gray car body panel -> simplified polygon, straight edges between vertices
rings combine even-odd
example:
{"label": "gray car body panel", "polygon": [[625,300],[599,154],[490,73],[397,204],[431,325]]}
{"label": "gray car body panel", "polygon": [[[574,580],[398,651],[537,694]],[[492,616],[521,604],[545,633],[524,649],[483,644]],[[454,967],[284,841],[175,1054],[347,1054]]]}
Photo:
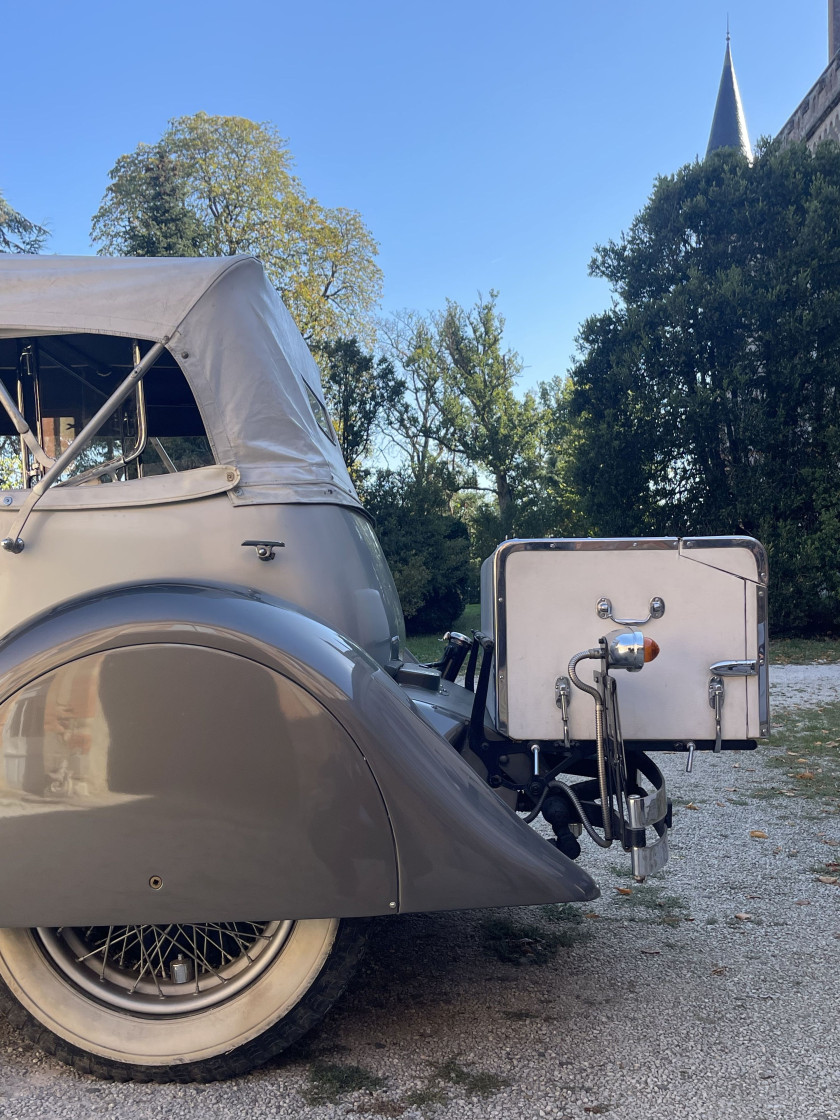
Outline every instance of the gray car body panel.
{"label": "gray car body panel", "polygon": [[266,593],[164,582],[120,587],[67,602],[16,628],[0,644],[0,717],[3,727],[5,789],[0,812],[0,925],[108,924],[240,919],[244,916],[335,917],[592,899],[599,893],[591,878],[525,825],[419,714],[409,698],[362,648],[314,617]]}

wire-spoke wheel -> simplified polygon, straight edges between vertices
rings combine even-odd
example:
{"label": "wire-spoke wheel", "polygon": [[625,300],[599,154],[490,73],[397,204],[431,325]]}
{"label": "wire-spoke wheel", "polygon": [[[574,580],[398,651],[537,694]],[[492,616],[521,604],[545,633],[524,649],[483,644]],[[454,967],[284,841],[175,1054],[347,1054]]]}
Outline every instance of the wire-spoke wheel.
{"label": "wire-spoke wheel", "polygon": [[46,928],[0,930],[0,1004],[12,1021],[45,1050],[82,1071],[109,1078],[166,1081],[212,1080],[235,1076],[277,1054],[317,1023],[342,991],[363,949],[364,933],[361,923],[324,920]]}

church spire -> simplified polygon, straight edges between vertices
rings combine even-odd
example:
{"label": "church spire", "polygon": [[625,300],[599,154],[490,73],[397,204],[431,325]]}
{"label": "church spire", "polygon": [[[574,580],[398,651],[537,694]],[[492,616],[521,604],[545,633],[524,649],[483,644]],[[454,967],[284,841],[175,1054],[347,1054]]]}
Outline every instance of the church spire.
{"label": "church spire", "polygon": [[727,20],[726,48],[723,69],[706,155],[714,150],[722,148],[736,148],[741,150],[748,160],[752,160],[752,154],[743,107],[731,57],[729,28]]}

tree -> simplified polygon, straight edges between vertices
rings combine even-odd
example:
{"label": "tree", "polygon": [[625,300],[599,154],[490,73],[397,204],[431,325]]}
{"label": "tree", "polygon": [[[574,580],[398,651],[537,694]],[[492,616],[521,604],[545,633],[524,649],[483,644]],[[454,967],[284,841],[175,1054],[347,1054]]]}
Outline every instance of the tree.
{"label": "tree", "polygon": [[434,314],[424,317],[413,311],[404,311],[380,324],[379,336],[385,353],[393,365],[400,369],[404,389],[401,397],[390,403],[387,412],[387,437],[414,480],[422,486],[433,476],[439,485],[446,478],[445,488],[450,495],[476,481],[465,474],[452,447],[454,441],[451,421],[444,408],[445,384],[448,361],[440,336],[441,315]]}
{"label": "tree", "polygon": [[199,215],[187,205],[187,186],[184,167],[161,143],[154,145],[140,144],[135,152],[120,157],[111,173],[112,182],[102,206],[93,219],[92,239],[104,243],[108,251],[127,256],[200,256],[206,244],[207,231]]}
{"label": "tree", "polygon": [[[160,141],[155,146],[140,145],[134,153],[120,158],[110,173],[111,182],[92,221],[92,238],[104,254],[129,255],[137,245],[136,231],[161,232],[152,205],[164,203],[181,224],[185,206],[194,223],[177,236],[190,244],[194,235],[196,255],[254,254],[259,257],[308,342],[357,335],[366,343],[373,338],[371,315],[381,292],[381,272],[375,261],[378,246],[357,212],[343,208],[329,209],[307,195],[300,181],[292,173],[292,159],[285,141],[271,124],[201,113],[172,120]],[[164,177],[177,174],[179,187],[154,185],[148,172],[157,165]],[[135,183],[139,168],[146,183]]]}
{"label": "tree", "polygon": [[447,489],[432,474],[419,481],[405,469],[401,471],[378,471],[366,494],[366,506],[376,519],[377,532],[390,565],[400,597],[409,634],[441,631],[452,624],[463,611],[469,580],[469,534],[465,524],[449,512]]}
{"label": "tree", "polygon": [[32,222],[12,207],[0,191],[0,252],[7,253],[36,254],[42,250],[49,234],[45,228]]}
{"label": "tree", "polygon": [[535,493],[539,492],[545,464],[547,413],[534,392],[526,392],[521,399],[515,395],[515,384],[523,368],[519,354],[503,346],[504,318],[496,311],[497,293],[491,290],[488,300],[480,297],[469,311],[450,300],[438,326],[441,345],[448,360],[443,371],[442,413],[445,418],[443,443],[489,478],[495,506],[495,537],[500,538],[521,533],[524,522],[534,523],[528,514]]}
{"label": "tree", "polygon": [[324,391],[343,456],[355,485],[360,489],[370,473],[362,461],[371,454],[376,427],[385,410],[400,398],[405,385],[396,377],[393,365],[384,356],[377,360],[362,350],[356,338],[321,343],[314,352],[320,361]]}
{"label": "tree", "polygon": [[655,183],[651,198],[623,237],[597,249],[590,271],[608,280],[616,297],[611,310],[586,320],[579,335],[580,357],[573,370],[569,408],[574,427],[574,479],[584,511],[596,532],[606,534],[751,534],[763,540],[771,554],[771,614],[776,628],[790,632],[840,627],[840,571],[836,559],[840,506],[840,409],[840,146],[823,143],[812,153],[802,145],[763,144],[752,164],[735,151],[722,150]]}

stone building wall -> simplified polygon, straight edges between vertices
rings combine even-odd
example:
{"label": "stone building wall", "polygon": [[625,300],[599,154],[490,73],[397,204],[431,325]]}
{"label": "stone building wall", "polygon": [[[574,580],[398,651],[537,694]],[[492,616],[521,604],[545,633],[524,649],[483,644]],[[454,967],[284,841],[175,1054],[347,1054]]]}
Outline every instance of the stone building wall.
{"label": "stone building wall", "polygon": [[840,0],[828,0],[828,24],[829,64],[807,95],[780,131],[778,139],[790,143],[804,140],[811,148],[826,138],[840,141],[840,52]]}
{"label": "stone building wall", "polygon": [[824,139],[840,140],[840,55],[835,55],[832,61],[780,131],[778,138],[785,142],[805,141],[811,148]]}

